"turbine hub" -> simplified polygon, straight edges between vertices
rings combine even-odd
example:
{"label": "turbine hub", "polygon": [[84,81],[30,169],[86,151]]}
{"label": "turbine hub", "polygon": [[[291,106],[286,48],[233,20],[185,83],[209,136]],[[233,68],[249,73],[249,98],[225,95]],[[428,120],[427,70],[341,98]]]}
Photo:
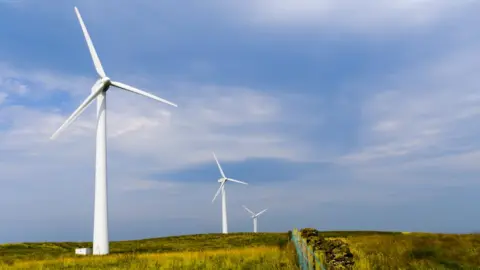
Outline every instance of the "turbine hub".
{"label": "turbine hub", "polygon": [[101,78],[101,81],[104,85],[109,86],[111,82],[111,81],[109,77],[105,77]]}

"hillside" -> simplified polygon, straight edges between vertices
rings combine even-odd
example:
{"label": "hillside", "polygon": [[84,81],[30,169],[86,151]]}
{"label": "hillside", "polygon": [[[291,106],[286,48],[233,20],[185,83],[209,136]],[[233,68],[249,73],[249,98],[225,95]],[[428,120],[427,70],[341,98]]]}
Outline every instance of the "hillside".
{"label": "hillside", "polygon": [[[339,253],[332,249],[338,249],[338,241],[346,243],[353,257],[354,265],[353,269],[433,269],[437,270],[446,269],[480,269],[480,234],[445,234],[423,233],[387,232],[323,232],[312,229],[305,229],[308,231],[303,230],[305,235],[309,235],[310,240],[309,243],[313,246],[317,246],[319,250],[329,250],[333,256],[339,257]],[[328,241],[328,244],[324,241],[315,239],[315,233]],[[343,256],[346,254],[345,250],[341,250]]]}
{"label": "hillside", "polygon": [[[288,233],[233,233],[227,235],[217,234],[189,235],[129,241],[111,242],[111,255],[103,257],[91,256],[86,257],[74,255],[74,248],[79,247],[91,246],[91,243],[64,242],[60,243],[28,243],[0,245],[0,269],[62,269],[109,269],[113,267],[117,269],[270,269],[299,269],[296,265],[296,256],[292,243],[288,241]],[[417,233],[352,231],[324,232],[315,231],[322,237],[331,241],[337,240],[346,243],[353,257],[354,264],[353,269],[480,269],[480,234],[443,234]],[[323,247],[332,247],[331,242]]]}
{"label": "hillside", "polygon": [[120,269],[237,269],[237,267],[258,267],[258,269],[296,269],[295,262],[295,254],[293,249],[287,247],[288,239],[288,233],[231,233],[227,235],[217,234],[190,235],[127,241],[111,242],[110,247],[111,254],[105,257],[90,256],[86,257],[74,255],[74,249],[78,247],[92,247],[92,242],[25,243],[0,245],[0,269],[37,269],[41,268],[48,269],[107,269],[113,267]]}
{"label": "hillside", "polygon": [[361,269],[370,269],[374,266],[378,265],[389,266],[375,269],[434,269],[438,270],[445,269],[480,269],[480,234],[444,234],[422,233],[398,233],[396,234],[379,234],[356,236],[352,236],[344,238],[351,248],[352,252],[357,258],[356,265]]}

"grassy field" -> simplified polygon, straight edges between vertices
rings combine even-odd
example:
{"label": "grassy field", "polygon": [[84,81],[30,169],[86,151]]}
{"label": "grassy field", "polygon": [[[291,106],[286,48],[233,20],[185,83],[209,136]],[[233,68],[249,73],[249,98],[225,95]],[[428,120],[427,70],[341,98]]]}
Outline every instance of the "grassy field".
{"label": "grassy field", "polygon": [[[91,243],[76,243],[72,242],[56,243],[28,243],[0,245],[0,269],[268,269],[297,269],[295,251],[288,239],[288,233],[235,233],[227,235],[216,234],[192,235],[130,241],[111,242],[111,255],[99,257],[95,256],[74,256],[74,249],[78,247],[91,247]],[[354,256],[354,269],[421,269],[480,269],[480,234],[469,234],[459,235],[447,234],[372,232],[340,232],[319,232],[325,239],[338,239],[347,243]]]}
{"label": "grassy field", "polygon": [[79,247],[91,247],[91,243],[76,243],[72,242],[56,243],[28,243],[0,245],[0,269],[297,269],[295,263],[295,253],[293,247],[288,242],[288,233],[235,233],[227,235],[215,234],[193,235],[130,241],[111,242],[111,255],[99,257],[93,256],[86,257],[74,255],[74,248]]}
{"label": "grassy field", "polygon": [[369,269],[381,270],[388,269],[416,269],[420,270],[429,269],[441,270],[442,269],[480,269],[480,234],[444,234],[422,233],[382,232],[321,232],[321,235],[329,239],[339,239],[347,243],[354,256],[354,269],[364,270]]}
{"label": "grassy field", "polygon": [[176,252],[158,253],[116,254],[103,257],[66,258],[35,261],[26,261],[18,262],[11,266],[5,265],[0,269],[110,269],[260,269],[270,270],[283,269],[297,269],[295,262],[295,253],[291,249],[271,246],[269,247],[260,247],[240,248],[221,250]]}
{"label": "grassy field", "polygon": [[355,260],[356,269],[434,269],[438,270],[445,269],[480,269],[480,235],[476,234],[466,234],[462,235],[446,234],[409,233],[407,234],[393,234],[353,236],[343,238],[349,245],[354,256]]}

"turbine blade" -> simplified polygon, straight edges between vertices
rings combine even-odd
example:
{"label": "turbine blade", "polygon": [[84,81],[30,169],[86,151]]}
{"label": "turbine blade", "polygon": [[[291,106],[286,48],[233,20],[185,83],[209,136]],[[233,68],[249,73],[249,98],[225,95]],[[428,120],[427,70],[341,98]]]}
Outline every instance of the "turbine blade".
{"label": "turbine blade", "polygon": [[269,209],[265,209],[255,215],[255,217],[257,217],[268,210]]}
{"label": "turbine blade", "polygon": [[70,116],[60,127],[50,138],[51,139],[55,139],[61,131],[67,127],[85,110],[92,102],[103,90],[103,84],[95,84],[92,88],[92,92],[91,93],[82,103]]}
{"label": "turbine blade", "polygon": [[161,98],[149,93],[131,86],[125,84],[120,82],[112,81],[111,83],[112,85],[122,89],[125,90],[153,99],[157,101],[165,103],[175,107],[179,107],[177,105],[167,100]]}
{"label": "turbine blade", "polygon": [[100,61],[93,44],[89,34],[81,16],[79,11],[77,7],[75,7],[75,11],[81,26],[84,35],[94,64],[96,70],[98,75],[101,77],[105,77],[106,75],[104,71]]}
{"label": "turbine blade", "polygon": [[248,185],[248,183],[241,181],[229,178],[226,179],[229,181],[230,181],[246,185]]}
{"label": "turbine blade", "polygon": [[225,183],[225,181],[223,181],[220,186],[215,195],[212,201],[212,204],[216,198],[219,194],[223,187]]}
{"label": "turbine blade", "polygon": [[242,205],[244,209],[250,213],[250,214],[255,215],[255,213],[246,207],[247,206]]}
{"label": "turbine blade", "polygon": [[218,167],[221,174],[223,178],[227,178],[226,177],[223,171],[217,158],[214,152],[212,152],[213,155]]}

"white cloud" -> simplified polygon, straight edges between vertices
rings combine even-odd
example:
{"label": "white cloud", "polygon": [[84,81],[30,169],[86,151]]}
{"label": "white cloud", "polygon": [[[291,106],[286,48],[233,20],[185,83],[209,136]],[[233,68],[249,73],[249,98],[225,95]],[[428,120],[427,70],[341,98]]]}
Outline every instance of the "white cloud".
{"label": "white cloud", "polygon": [[[398,168],[418,168],[424,166],[443,166],[454,168],[467,159],[476,157],[474,153],[480,146],[476,139],[480,134],[480,129],[476,123],[480,114],[480,97],[479,93],[480,79],[477,74],[480,67],[480,61],[474,56],[480,53],[478,49],[461,48],[445,55],[440,59],[412,68],[407,67],[405,71],[395,75],[383,82],[379,82],[381,88],[364,102],[362,125],[359,135],[360,141],[360,149],[343,157],[340,161],[352,164],[376,166],[388,164]],[[458,157],[462,162],[454,161]]]}
{"label": "white cloud", "polygon": [[[262,157],[283,158],[295,160],[308,159],[306,152],[308,148],[304,142],[297,140],[288,133],[279,133],[275,130],[284,123],[295,123],[296,108],[290,106],[282,95],[271,96],[248,88],[194,85],[182,84],[175,95],[167,98],[179,104],[179,108],[173,108],[139,96],[113,89],[108,92],[108,132],[109,164],[114,168],[132,176],[152,172],[186,168],[212,160],[211,151],[216,151],[225,162],[245,159],[251,157]],[[48,107],[27,107],[14,105],[3,108],[0,112],[5,128],[0,131],[1,140],[0,149],[14,153],[4,164],[12,175],[16,175],[15,170],[25,169],[32,176],[39,173],[26,168],[42,163],[45,173],[61,174],[70,167],[92,166],[94,158],[95,106],[91,105],[69,128],[54,141],[48,140],[51,135],[83,99],[89,91],[84,88],[81,95],[79,90],[62,114],[55,108],[57,104],[52,104]],[[18,74],[48,74],[43,80],[41,75],[36,76],[37,85],[53,85],[52,78],[65,77],[49,72],[32,71],[28,72],[11,72],[10,77],[23,80]],[[31,90],[46,95],[51,94],[50,90],[39,87]],[[72,78],[73,81],[83,81],[83,78]],[[2,181],[13,181],[7,177]],[[48,181],[59,181],[57,178]],[[54,91],[55,87],[47,87]],[[26,160],[23,155],[29,156]]]}
{"label": "white cloud", "polygon": [[26,94],[28,90],[26,85],[16,80],[9,78],[0,78],[1,79],[3,79],[0,82],[0,87],[3,91],[8,92],[14,93],[18,95],[22,95]]}
{"label": "white cloud", "polygon": [[[179,104],[179,108],[173,108],[133,95],[114,90],[110,93],[108,123],[109,145],[117,153],[126,157],[145,159],[143,166],[150,165],[158,170],[177,169],[211,161],[211,150],[216,151],[226,161],[242,160],[248,157],[269,157],[293,159],[309,158],[305,154],[306,146],[292,138],[288,133],[282,134],[273,130],[280,125],[294,122],[294,108],[289,108],[281,96],[275,97],[249,89],[212,86],[189,85],[184,89],[179,89],[180,94],[169,98]],[[92,124],[89,132],[93,134],[93,116],[89,117]]]}
{"label": "white cloud", "polygon": [[463,0],[458,1],[438,0],[409,0],[378,1],[368,0],[361,1],[349,0],[285,0],[281,1],[269,0],[253,0],[222,3],[230,13],[234,11],[242,15],[232,16],[233,18],[251,23],[256,26],[293,27],[300,26],[304,28],[327,28],[333,31],[340,31],[345,30],[359,32],[368,32],[396,28],[400,29],[404,28],[413,29],[434,24],[440,20],[458,15],[460,11],[466,8],[479,7],[475,1]]}
{"label": "white cloud", "polygon": [[[430,27],[446,21],[462,18],[466,11],[475,14],[474,10],[479,10],[480,6],[478,1],[468,0],[396,0],[386,1],[364,0],[360,1],[352,0],[279,0],[220,1],[216,0],[204,1],[200,4],[193,3],[187,8],[183,8],[175,3],[159,1],[150,1],[139,3],[119,3],[108,1],[97,1],[85,0],[79,7],[85,18],[88,26],[100,28],[104,31],[120,31],[125,32],[124,28],[136,29],[123,34],[162,39],[162,49],[174,46],[176,37],[169,29],[181,30],[204,23],[227,24],[231,22],[250,25],[255,28],[272,28],[279,29],[283,32],[291,27],[295,30],[310,29],[330,30],[334,33],[344,32],[367,33],[377,32],[388,33],[395,33],[399,30],[408,33]],[[58,5],[54,8],[31,1],[29,7],[50,16],[57,16],[68,17],[70,22],[74,21],[71,4],[67,2]],[[162,24],[154,31],[147,31],[149,25],[158,20],[160,14],[162,18]],[[106,20],[101,14],[105,8],[118,15]],[[113,26],[126,21],[129,23],[120,28]],[[201,65],[200,69],[204,72],[205,67]],[[142,17],[134,15],[142,12]]]}
{"label": "white cloud", "polygon": [[[25,95],[28,91],[29,99],[36,99],[44,97],[56,91],[66,92],[75,96],[78,95],[84,95],[95,81],[95,77],[89,78],[81,76],[74,76],[67,74],[57,74],[47,70],[27,69],[20,69],[8,63],[0,62],[0,88],[7,92],[18,95]],[[36,87],[35,91],[30,91],[29,87]]]}

